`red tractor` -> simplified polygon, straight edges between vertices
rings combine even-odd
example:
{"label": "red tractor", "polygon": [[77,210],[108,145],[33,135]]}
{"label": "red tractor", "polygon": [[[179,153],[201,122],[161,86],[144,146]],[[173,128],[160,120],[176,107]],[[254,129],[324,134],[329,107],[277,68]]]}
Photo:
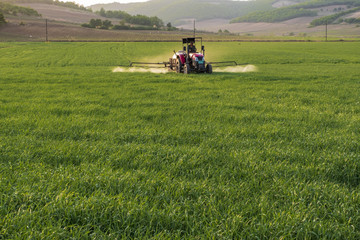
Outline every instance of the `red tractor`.
{"label": "red tractor", "polygon": [[[224,66],[232,65],[230,66],[239,65],[235,61],[217,62],[205,62],[205,48],[202,44],[202,37],[193,37],[191,38],[182,38],[183,49],[179,51],[175,52],[175,49],[173,55],[168,62],[160,62],[156,63],[144,62],[130,62],[129,67],[140,67],[147,66],[149,67],[157,65],[165,65],[162,67],[168,68],[169,71],[174,71],[178,73],[182,73],[186,74],[193,73],[207,73],[211,74],[213,71],[212,63],[213,64]],[[195,39],[201,39],[201,50],[202,51],[198,52],[195,45]]]}
{"label": "red tractor", "polygon": [[[202,44],[202,40],[201,36],[196,38],[183,38],[182,40],[183,46],[183,50],[176,52],[174,50],[174,55],[169,59],[168,68],[171,71],[175,71],[178,73],[182,73],[186,74],[193,73],[207,73],[212,74],[212,64],[205,62],[205,49]],[[198,52],[195,45],[195,39],[201,39],[201,52]]]}

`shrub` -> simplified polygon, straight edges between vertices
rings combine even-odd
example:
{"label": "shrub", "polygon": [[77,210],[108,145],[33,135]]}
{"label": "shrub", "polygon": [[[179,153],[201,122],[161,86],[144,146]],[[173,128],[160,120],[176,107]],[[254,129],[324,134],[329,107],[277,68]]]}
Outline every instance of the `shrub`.
{"label": "shrub", "polygon": [[131,28],[129,26],[125,25],[115,25],[111,28],[114,30],[128,30]]}
{"label": "shrub", "polygon": [[87,23],[85,23],[81,25],[82,27],[91,28],[93,27],[89,24]]}
{"label": "shrub", "polygon": [[103,24],[102,25],[102,20],[100,19],[91,19],[90,22],[90,26],[93,28],[100,28]]}
{"label": "shrub", "polygon": [[89,23],[85,23],[81,25],[82,27],[91,28],[108,29],[113,26],[112,22],[108,20],[101,21],[103,20],[100,19],[91,19]]}
{"label": "shrub", "polygon": [[6,21],[2,13],[0,11],[0,24],[6,23]]}
{"label": "shrub", "polygon": [[112,22],[108,20],[104,20],[102,23],[102,28],[104,29],[108,29],[113,26]]}
{"label": "shrub", "polygon": [[177,28],[172,26],[173,25],[169,22],[166,26],[166,27],[168,31],[172,31],[177,30]]}

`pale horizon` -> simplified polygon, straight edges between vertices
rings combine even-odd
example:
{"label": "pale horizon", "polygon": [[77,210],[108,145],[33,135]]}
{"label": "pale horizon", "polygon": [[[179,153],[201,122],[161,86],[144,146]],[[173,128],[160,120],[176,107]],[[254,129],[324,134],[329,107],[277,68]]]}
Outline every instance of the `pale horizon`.
{"label": "pale horizon", "polygon": [[82,5],[86,7],[96,4],[104,4],[117,2],[120,3],[128,3],[141,2],[145,2],[149,0],[64,0],[62,1],[69,2],[74,2],[78,4]]}
{"label": "pale horizon", "polygon": [[[146,2],[151,0],[63,0],[61,1],[70,2],[74,2],[78,4],[82,5],[86,7],[96,4],[105,4],[117,2],[118,3],[129,3],[142,2]],[[247,0],[231,0],[234,1],[249,1]]]}

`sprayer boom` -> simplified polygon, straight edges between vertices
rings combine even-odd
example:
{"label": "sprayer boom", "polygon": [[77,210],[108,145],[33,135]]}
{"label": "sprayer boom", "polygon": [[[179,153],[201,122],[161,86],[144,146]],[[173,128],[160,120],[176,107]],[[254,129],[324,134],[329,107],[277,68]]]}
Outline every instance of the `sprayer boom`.
{"label": "sprayer boom", "polygon": [[209,64],[211,64],[216,67],[220,67],[233,66],[244,65],[248,65],[248,63],[238,63],[235,61],[226,61],[222,62],[209,62]]}
{"label": "sprayer boom", "polygon": [[163,67],[167,68],[170,63],[168,62],[159,62],[155,63],[145,62],[130,62],[129,67],[148,67],[152,65],[164,65],[162,66],[156,66],[159,68],[163,68]]}

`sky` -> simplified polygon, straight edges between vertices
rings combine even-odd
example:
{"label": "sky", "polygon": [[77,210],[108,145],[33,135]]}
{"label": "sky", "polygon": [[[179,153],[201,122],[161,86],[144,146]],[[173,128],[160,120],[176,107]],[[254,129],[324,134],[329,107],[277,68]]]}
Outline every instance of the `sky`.
{"label": "sky", "polygon": [[144,2],[148,0],[62,0],[64,1],[71,2],[75,2],[84,6],[88,6],[99,3],[109,3],[118,2],[123,3],[140,2]]}
{"label": "sky", "polygon": [[[70,2],[75,2],[86,7],[89,6],[100,3],[111,3],[115,2],[126,3],[141,2],[145,2],[149,0],[63,0],[61,1]],[[246,0],[233,0],[236,1],[248,1]]]}

